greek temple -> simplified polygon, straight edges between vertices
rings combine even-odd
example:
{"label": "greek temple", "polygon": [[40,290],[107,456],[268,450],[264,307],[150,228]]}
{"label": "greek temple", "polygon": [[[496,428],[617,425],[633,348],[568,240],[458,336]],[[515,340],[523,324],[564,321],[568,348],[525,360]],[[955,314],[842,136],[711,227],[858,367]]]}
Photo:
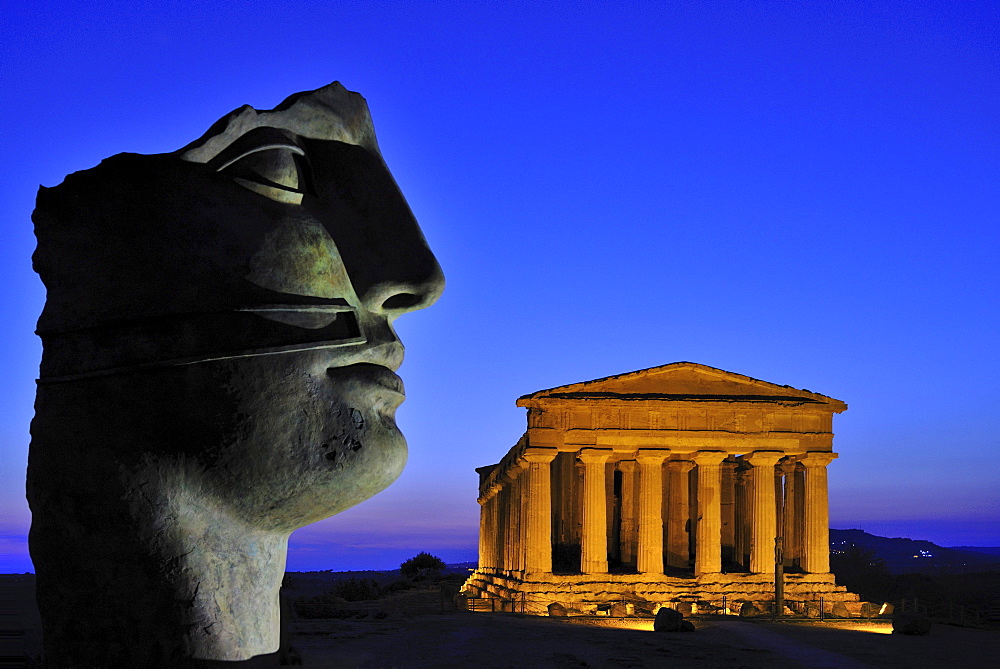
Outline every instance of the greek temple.
{"label": "greek temple", "polygon": [[518,610],[544,615],[555,610],[589,614],[610,602],[625,601],[665,605],[687,602],[713,608],[774,600],[776,567],[784,574],[784,597],[793,601],[857,601],[857,596],[836,585],[829,568],[827,467],[837,456],[832,447],[832,418],[847,408],[844,402],[813,392],[775,384],[691,362],[677,363],[544,390],[520,397],[516,405],[527,408],[528,430],[497,464],[479,468],[480,535],[478,568],[463,587],[467,597],[518,603]]}

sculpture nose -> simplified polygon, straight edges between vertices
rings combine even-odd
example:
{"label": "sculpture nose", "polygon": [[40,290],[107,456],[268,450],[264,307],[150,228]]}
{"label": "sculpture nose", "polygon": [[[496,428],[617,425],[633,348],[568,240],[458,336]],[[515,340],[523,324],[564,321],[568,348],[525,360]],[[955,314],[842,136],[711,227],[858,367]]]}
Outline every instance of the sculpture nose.
{"label": "sculpture nose", "polygon": [[444,289],[445,282],[443,273],[436,259],[426,246],[422,244],[408,249],[400,249],[400,254],[388,265],[381,268],[383,276],[358,293],[363,305],[370,311],[384,315],[391,320],[405,313],[425,308],[437,301]]}

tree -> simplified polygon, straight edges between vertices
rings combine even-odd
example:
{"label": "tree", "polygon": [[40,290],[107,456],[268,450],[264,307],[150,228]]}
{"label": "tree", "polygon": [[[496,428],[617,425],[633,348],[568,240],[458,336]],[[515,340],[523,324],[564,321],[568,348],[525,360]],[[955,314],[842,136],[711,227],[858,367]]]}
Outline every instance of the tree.
{"label": "tree", "polygon": [[884,560],[880,559],[873,549],[862,547],[851,543],[844,552],[830,554],[830,569],[835,574],[837,583],[858,594],[867,601],[885,601],[888,596],[891,578]]}
{"label": "tree", "polygon": [[443,560],[426,552],[420,552],[420,553],[404,562],[400,566],[400,571],[403,576],[416,580],[423,580],[431,578],[439,577],[446,566]]}

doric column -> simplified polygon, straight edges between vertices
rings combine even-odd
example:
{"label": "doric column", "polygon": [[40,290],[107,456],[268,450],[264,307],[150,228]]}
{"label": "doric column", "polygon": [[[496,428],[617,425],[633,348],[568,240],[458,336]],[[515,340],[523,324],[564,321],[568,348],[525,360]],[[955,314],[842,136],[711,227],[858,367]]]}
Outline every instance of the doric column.
{"label": "doric column", "polygon": [[588,574],[607,573],[608,569],[607,550],[607,516],[605,476],[605,465],[612,452],[604,450],[586,448],[581,450],[578,456],[584,467],[583,522],[581,548],[581,571]]}
{"label": "doric column", "polygon": [[774,549],[777,527],[774,474],[774,466],[784,455],[779,452],[762,451],[753,453],[744,459],[752,465],[751,502],[751,522],[750,573],[774,573]]}
{"label": "doric column", "polygon": [[508,489],[509,481],[498,478],[498,490],[495,497],[496,501],[497,533],[498,540],[497,551],[497,570],[503,572],[509,569],[509,545],[510,547],[508,508],[507,502],[509,494]]}
{"label": "doric column", "polygon": [[515,528],[514,539],[515,545],[513,569],[519,572],[524,572],[525,536],[525,506],[524,484],[525,480],[523,464],[519,462],[511,468],[514,476],[513,486],[512,509]]}
{"label": "doric column", "polygon": [[746,559],[749,552],[749,538],[748,525],[749,521],[748,500],[748,478],[747,471],[739,465],[734,472],[734,561],[746,567],[747,563]]}
{"label": "doric column", "polygon": [[669,476],[668,489],[667,550],[667,564],[672,567],[687,568],[690,557],[690,548],[687,524],[690,518],[689,497],[689,483],[688,474],[695,464],[689,461],[671,460],[666,463]]}
{"label": "doric column", "polygon": [[526,479],[525,484],[527,494],[523,497],[526,519],[524,551],[525,555],[524,568],[526,572],[543,572],[548,573],[552,571],[552,540],[551,483],[550,464],[555,457],[557,451],[527,451],[523,456],[526,467]]}
{"label": "doric column", "polygon": [[639,496],[637,570],[640,573],[662,574],[664,570],[663,547],[663,464],[670,452],[663,450],[639,449],[636,460],[639,464]]}
{"label": "doric column", "polygon": [[488,555],[489,551],[488,543],[489,531],[489,499],[488,494],[477,499],[481,507],[480,516],[480,522],[478,552],[478,569],[484,570],[488,569],[488,565],[489,559]]}
{"label": "doric column", "polygon": [[784,500],[783,477],[782,467],[779,462],[774,469],[775,503],[776,525],[776,536],[783,536],[784,519],[783,512]]}
{"label": "doric column", "polygon": [[735,469],[738,463],[727,458],[721,465],[722,485],[721,503],[722,509],[722,557],[723,563],[737,561],[735,547],[736,543],[735,480]]}
{"label": "doric column", "polygon": [[808,453],[800,459],[805,468],[804,521],[802,567],[807,573],[829,573],[829,523],[827,465],[836,458],[838,454],[827,452]]}
{"label": "doric column", "polygon": [[784,476],[784,483],[783,526],[782,530],[783,542],[783,564],[787,567],[794,565],[800,554],[797,529],[801,521],[799,517],[801,509],[800,497],[802,491],[798,488],[796,477],[798,463],[793,459],[780,464],[780,469]]}
{"label": "doric column", "polygon": [[498,495],[499,487],[494,484],[487,492],[487,499],[484,508],[487,518],[487,530],[488,536],[485,545],[486,553],[484,559],[485,563],[480,565],[480,568],[492,571],[496,571],[499,567],[499,558],[497,552],[500,541],[499,532],[499,525],[497,521]]}
{"label": "doric column", "polygon": [[721,463],[727,456],[725,452],[709,451],[701,451],[693,455],[692,459],[697,466],[698,491],[697,496],[698,500],[695,563],[695,575],[700,575],[721,572]]}
{"label": "doric column", "polygon": [[637,558],[638,530],[639,519],[637,515],[639,487],[636,477],[636,460],[624,460],[617,465],[622,476],[621,505],[621,559],[624,564],[636,564]]}

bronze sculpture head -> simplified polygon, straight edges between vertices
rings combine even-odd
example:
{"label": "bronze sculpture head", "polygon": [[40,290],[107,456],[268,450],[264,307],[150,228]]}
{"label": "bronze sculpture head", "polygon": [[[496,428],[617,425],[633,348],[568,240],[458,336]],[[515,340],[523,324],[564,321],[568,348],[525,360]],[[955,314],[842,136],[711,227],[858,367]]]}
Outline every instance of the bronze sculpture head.
{"label": "bronze sculpture head", "polygon": [[[188,659],[240,660],[276,650],[276,600],[290,531],[352,507],[390,484],[405,464],[406,445],[393,420],[404,391],[396,373],[404,351],[391,325],[397,316],[433,304],[443,289],[443,275],[379,152],[364,98],[336,84],[290,97],[271,112],[242,107],[217,122],[202,138],[174,153],[149,156],[121,154],[40,193],[34,217],[39,244],[33,262],[49,293],[38,327],[44,345],[30,458],[28,491],[34,517],[30,544],[38,575],[47,654],[68,663],[106,662],[115,656],[66,650],[105,635],[104,648],[149,642],[167,649],[119,655],[144,666],[173,666]],[[128,633],[67,623],[65,594],[69,582]],[[78,536],[76,565],[67,565],[67,536]],[[144,602],[139,609],[123,604],[130,597]]]}

